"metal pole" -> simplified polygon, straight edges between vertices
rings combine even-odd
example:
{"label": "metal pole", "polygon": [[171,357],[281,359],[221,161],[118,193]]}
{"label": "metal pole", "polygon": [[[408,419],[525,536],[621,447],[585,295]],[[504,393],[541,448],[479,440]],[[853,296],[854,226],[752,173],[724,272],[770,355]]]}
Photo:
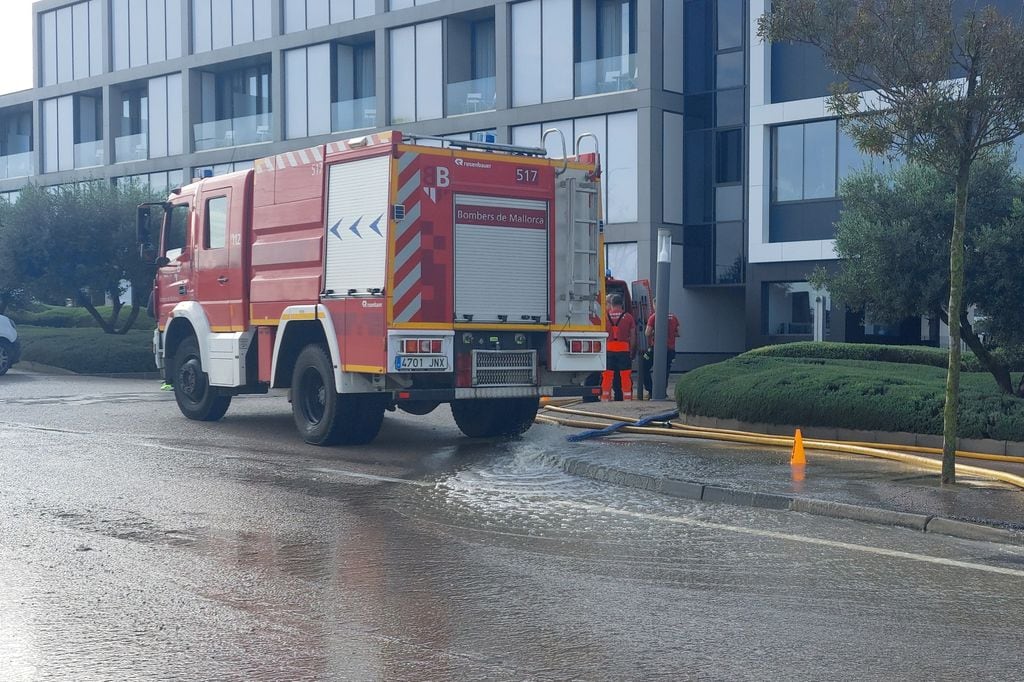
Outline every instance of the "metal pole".
{"label": "metal pole", "polygon": [[657,272],[654,341],[654,358],[652,383],[653,399],[663,400],[667,398],[667,361],[668,317],[670,298],[671,244],[671,230],[662,228],[658,233]]}

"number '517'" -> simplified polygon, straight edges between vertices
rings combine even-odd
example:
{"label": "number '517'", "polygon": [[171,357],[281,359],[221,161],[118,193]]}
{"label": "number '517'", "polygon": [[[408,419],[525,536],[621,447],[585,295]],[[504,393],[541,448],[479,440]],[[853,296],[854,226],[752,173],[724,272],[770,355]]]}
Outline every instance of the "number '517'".
{"label": "number '517'", "polygon": [[537,183],[538,173],[537,169],[520,168],[516,168],[516,182],[525,183]]}

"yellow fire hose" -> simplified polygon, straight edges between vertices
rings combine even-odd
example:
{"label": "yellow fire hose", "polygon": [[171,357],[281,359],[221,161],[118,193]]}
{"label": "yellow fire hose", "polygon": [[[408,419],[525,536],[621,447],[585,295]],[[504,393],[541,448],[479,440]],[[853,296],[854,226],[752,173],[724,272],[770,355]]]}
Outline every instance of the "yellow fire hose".
{"label": "yellow fire hose", "polygon": [[[930,471],[941,470],[941,461],[908,453],[913,452],[942,453],[939,449],[921,447],[803,439],[806,448],[850,454],[864,455],[898,462]],[[704,427],[693,427],[674,421],[667,427],[646,427],[625,426],[619,430],[624,432],[711,440],[749,444],[791,448],[795,438],[784,436],[771,436],[733,430]],[[637,423],[638,419],[572,409],[567,407],[550,404],[543,409],[553,414],[538,414],[537,422],[556,424],[577,428],[596,429],[607,427],[606,423],[559,417],[560,414],[631,423]],[[1024,489],[1024,477],[1006,472],[968,465],[956,464],[957,474],[981,477],[1006,483]],[[957,452],[958,456],[1007,462],[1024,463],[1024,458]]]}

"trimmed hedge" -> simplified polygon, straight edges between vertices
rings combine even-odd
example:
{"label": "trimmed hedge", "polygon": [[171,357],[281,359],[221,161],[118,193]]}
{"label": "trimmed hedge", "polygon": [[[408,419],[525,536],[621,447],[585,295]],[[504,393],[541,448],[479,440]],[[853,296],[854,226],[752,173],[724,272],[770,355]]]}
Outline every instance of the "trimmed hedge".
{"label": "trimmed hedge", "polygon": [[[948,352],[943,349],[920,346],[904,346],[872,344],[825,342],[794,342],[753,349],[743,355],[748,356],[802,358],[811,358],[831,360],[851,360],[874,361],[924,365],[935,367],[946,368],[948,363]],[[992,352],[997,358],[1007,363],[1012,371],[1024,371],[1024,358],[1000,349]],[[973,353],[965,352],[962,356],[961,370],[968,372],[982,372],[986,371]]]}
{"label": "trimmed hedge", "polygon": [[[28,310],[9,311],[7,315],[19,325],[27,325],[54,328],[100,328],[85,308],[37,305]],[[149,317],[145,310],[141,310],[131,330],[147,330],[152,331],[155,327],[155,320]],[[101,306],[96,308],[102,317],[109,318],[111,311],[111,306]],[[118,320],[123,321],[130,315],[131,306],[125,306],[122,310]]]}
{"label": "trimmed hedge", "polygon": [[132,330],[125,335],[108,335],[97,329],[59,329],[24,325],[18,327],[23,352],[22,359],[85,374],[126,373],[156,372],[152,348],[152,331]]}
{"label": "trimmed hedge", "polygon": [[[745,354],[724,362],[706,366],[685,374],[676,385],[676,397],[681,413],[754,422],[934,434],[941,435],[945,372],[943,368],[917,364],[855,360],[805,359],[773,356],[768,352]],[[961,377],[961,400],[959,418],[959,433],[961,437],[1024,441],[1024,400],[1000,394],[988,373],[964,373]]]}

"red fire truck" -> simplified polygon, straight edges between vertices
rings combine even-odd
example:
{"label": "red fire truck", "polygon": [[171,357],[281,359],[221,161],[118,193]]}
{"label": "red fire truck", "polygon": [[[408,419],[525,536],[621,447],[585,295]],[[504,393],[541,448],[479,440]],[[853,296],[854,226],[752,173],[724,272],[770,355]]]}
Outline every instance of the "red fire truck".
{"label": "red fire truck", "polygon": [[397,408],[420,416],[447,402],[460,431],[471,438],[518,434],[531,426],[541,396],[584,396],[598,390],[584,385],[586,375],[605,366],[600,165],[596,154],[580,154],[555,161],[536,148],[407,139],[397,132],[384,132],[259,159],[252,170],[199,180],[172,192],[167,202],[139,207],[140,254],[157,266],[152,304],[158,324],[154,337],[154,354],[184,416],[197,420],[220,420],[235,395],[287,388],[296,425],[306,443],[366,444],[378,434],[385,411]]}

